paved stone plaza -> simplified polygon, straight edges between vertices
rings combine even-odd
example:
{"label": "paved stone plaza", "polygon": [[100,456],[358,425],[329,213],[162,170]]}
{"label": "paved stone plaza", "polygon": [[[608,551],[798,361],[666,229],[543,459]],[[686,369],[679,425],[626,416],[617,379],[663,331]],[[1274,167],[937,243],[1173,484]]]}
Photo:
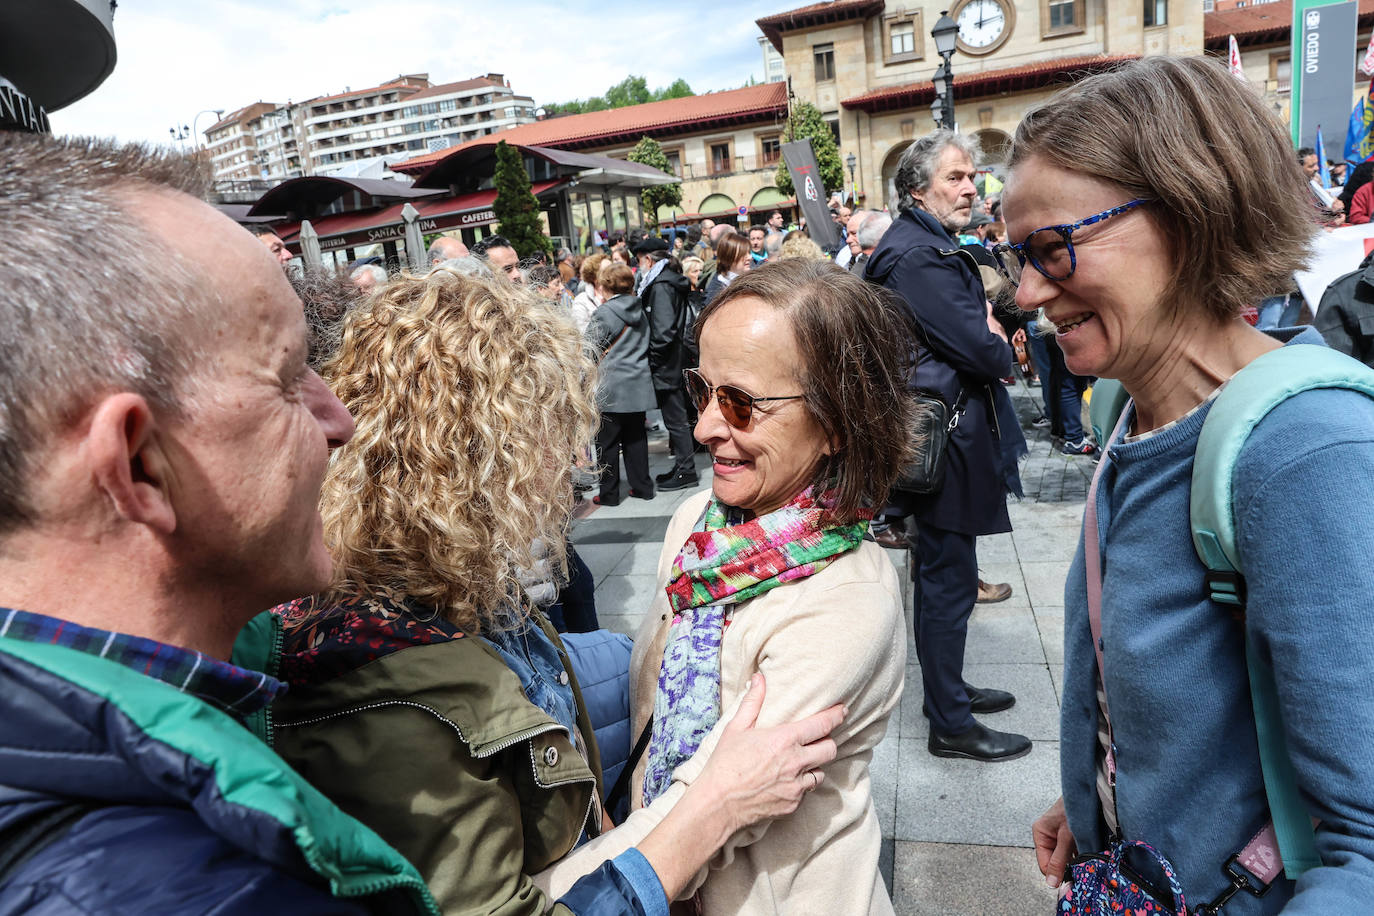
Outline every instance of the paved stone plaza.
{"label": "paved stone plaza", "polygon": [[[970,625],[964,674],[971,683],[1013,690],[1019,700],[1012,710],[982,718],[990,727],[1027,734],[1036,742],[1032,753],[1016,761],[994,764],[937,758],[926,752],[927,723],[921,713],[922,690],[914,646],[908,645],[907,681],[900,707],[874,757],[874,794],[885,841],[883,867],[899,915],[1044,916],[1052,911],[1054,896],[1038,873],[1030,845],[1030,823],[1058,796],[1058,707],[1062,664],[1063,582],[1077,542],[1083,502],[1094,463],[1091,458],[1061,456],[1047,433],[1025,426],[1032,453],[1021,468],[1027,498],[1010,504],[1013,533],[980,539],[977,550],[984,580],[1012,583],[1013,597],[1000,604],[976,606]],[[656,566],[668,520],[690,491],[659,494],[652,502],[629,499],[616,508],[584,505],[573,531],[573,541],[596,577],[598,613],[603,626],[633,635],[656,587]],[[667,469],[666,442],[659,435],[651,441],[654,473]],[[1021,388],[1016,399],[1024,420],[1040,390]],[[889,550],[889,556],[907,578],[906,552]],[[698,466],[709,468],[705,456],[698,456]],[[703,470],[703,486],[709,485],[709,470]]]}

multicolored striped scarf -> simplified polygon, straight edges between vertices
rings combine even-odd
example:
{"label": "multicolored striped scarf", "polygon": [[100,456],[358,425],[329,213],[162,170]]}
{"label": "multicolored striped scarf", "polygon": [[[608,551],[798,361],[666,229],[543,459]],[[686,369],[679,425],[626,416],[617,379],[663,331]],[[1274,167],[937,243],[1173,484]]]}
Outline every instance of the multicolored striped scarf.
{"label": "multicolored striped scarf", "polygon": [[712,497],[675,561],[665,591],[674,614],[659,675],[643,793],[646,805],[669,787],[674,769],[691,756],[720,718],[720,648],[724,630],[724,606],[743,602],[778,586],[811,576],[859,544],[868,528],[871,512],[849,525],[833,525],[826,520],[836,501],[834,489],[817,496],[809,488],[784,507],[746,522],[742,512]]}

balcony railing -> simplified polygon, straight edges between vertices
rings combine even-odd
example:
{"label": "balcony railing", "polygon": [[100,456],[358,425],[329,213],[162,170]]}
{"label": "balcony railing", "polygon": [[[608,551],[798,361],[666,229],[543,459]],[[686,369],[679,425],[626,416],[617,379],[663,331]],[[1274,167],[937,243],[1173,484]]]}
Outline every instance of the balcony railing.
{"label": "balcony railing", "polygon": [[734,174],[776,169],[781,157],[761,157],[751,156],[736,156],[724,161],[712,159],[704,163],[684,163],[677,172],[677,176],[685,180],[718,178]]}

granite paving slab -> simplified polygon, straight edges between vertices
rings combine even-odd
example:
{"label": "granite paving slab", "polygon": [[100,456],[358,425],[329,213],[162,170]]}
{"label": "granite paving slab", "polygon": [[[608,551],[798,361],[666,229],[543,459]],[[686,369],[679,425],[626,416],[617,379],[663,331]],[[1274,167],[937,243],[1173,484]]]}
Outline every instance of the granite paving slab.
{"label": "granite paving slab", "polygon": [[894,906],[899,916],[1046,916],[1053,912],[1057,895],[1045,883],[1036,866],[1033,853],[1024,848],[899,841],[895,842],[893,886]]}
{"label": "granite paving slab", "polygon": [[1059,745],[1057,741],[1038,741],[1029,755],[1013,761],[989,763],[935,757],[928,752],[925,738],[900,738],[899,766],[902,777],[898,787],[896,839],[1002,846],[1031,846],[1030,825],[1059,795]]}

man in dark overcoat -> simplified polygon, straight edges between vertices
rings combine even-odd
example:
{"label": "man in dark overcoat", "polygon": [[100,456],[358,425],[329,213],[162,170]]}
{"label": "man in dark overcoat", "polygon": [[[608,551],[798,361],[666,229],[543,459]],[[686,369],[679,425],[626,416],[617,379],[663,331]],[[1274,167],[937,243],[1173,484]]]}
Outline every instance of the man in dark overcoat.
{"label": "man in dark overcoat", "polygon": [[892,496],[898,514],[914,516],[918,530],[913,542],[914,618],[916,648],[921,665],[931,754],[988,761],[1012,759],[1028,753],[1032,743],[1024,736],[990,730],[973,717],[1006,709],[1016,701],[1009,692],[971,687],[962,677],[968,619],[979,593],[976,536],[1010,532],[995,399],[1008,397],[999,380],[1012,373],[1012,352],[1006,340],[990,328],[988,303],[976,265],[952,235],[968,223],[976,190],[973,183],[976,143],[961,135],[939,129],[911,145],[900,159],[896,181],[900,214],[868,259],[866,278],[896,292],[911,309],[920,331],[920,352],[912,387],[936,392],[960,416],[948,443],[945,482],[937,493],[919,496]]}

